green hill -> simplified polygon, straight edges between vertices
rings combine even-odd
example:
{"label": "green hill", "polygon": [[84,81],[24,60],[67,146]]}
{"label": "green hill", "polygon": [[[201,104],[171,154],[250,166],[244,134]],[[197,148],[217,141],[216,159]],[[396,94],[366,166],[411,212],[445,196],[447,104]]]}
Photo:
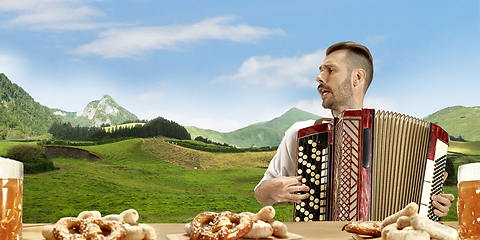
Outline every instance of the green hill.
{"label": "green hill", "polygon": [[434,123],[438,125],[444,129],[449,135],[457,138],[461,136],[464,139],[468,141],[480,141],[480,106],[472,107],[457,106],[453,106],[438,111],[425,117],[424,120]]}
{"label": "green hill", "polygon": [[23,139],[46,134],[53,122],[61,122],[60,118],[56,116],[46,107],[37,102],[35,102],[33,98],[19,86],[10,81],[5,74],[0,73],[0,140],[17,139]]}
{"label": "green hill", "polygon": [[292,108],[281,116],[269,121],[253,124],[243,128],[231,132],[223,133],[217,131],[198,128],[191,126],[185,127],[193,139],[198,136],[201,136],[214,142],[223,143],[242,148],[246,148],[254,146],[258,147],[271,146],[278,146],[283,138],[285,131],[295,122],[321,118],[319,116],[303,111],[297,108]]}

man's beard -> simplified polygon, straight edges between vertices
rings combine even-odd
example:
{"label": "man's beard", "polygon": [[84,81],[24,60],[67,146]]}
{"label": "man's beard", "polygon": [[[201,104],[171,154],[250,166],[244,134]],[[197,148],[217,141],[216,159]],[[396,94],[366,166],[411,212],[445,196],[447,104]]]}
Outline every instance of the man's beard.
{"label": "man's beard", "polygon": [[349,109],[354,107],[353,96],[353,89],[351,84],[350,79],[351,74],[349,74],[335,92],[335,95],[332,94],[332,98],[322,102],[322,106],[327,109],[330,109],[334,111],[338,111],[340,112],[346,109]]}

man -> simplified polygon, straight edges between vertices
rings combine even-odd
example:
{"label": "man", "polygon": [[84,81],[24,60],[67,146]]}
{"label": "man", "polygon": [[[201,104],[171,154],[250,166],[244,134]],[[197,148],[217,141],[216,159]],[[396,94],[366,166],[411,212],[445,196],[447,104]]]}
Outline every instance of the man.
{"label": "man", "polygon": [[[326,51],[326,56],[319,68],[320,72],[316,79],[319,85],[317,89],[321,96],[323,107],[331,110],[331,116],[326,117],[338,116],[342,111],[348,109],[359,109],[363,108],[363,103],[366,92],[373,78],[373,59],[369,51],[365,46],[352,42],[340,42],[329,47]],[[297,133],[299,129],[311,126],[316,122],[311,120],[296,123],[287,130],[283,139],[263,178],[255,189],[255,195],[258,201],[263,205],[271,205],[277,202],[295,202],[300,203],[302,199],[309,198],[309,187],[301,185],[301,176],[295,177],[296,166],[297,142]],[[437,209],[433,210],[437,216],[446,216],[454,198],[453,194],[442,194],[432,197],[433,204]],[[297,191],[305,191],[305,194],[296,194]]]}

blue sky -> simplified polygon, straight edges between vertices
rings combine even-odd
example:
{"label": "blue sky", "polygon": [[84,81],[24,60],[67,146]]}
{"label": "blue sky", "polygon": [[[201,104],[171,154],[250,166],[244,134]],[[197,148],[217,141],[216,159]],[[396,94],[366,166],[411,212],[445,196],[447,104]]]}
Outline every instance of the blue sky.
{"label": "blue sky", "polygon": [[366,45],[373,53],[375,70],[374,79],[365,99],[365,107],[394,111],[421,118],[446,107],[458,105],[471,107],[480,105],[480,1],[268,1],[143,1],[21,0],[0,0],[0,70],[13,82],[25,89],[36,101],[45,106],[74,112],[82,110],[91,101],[100,99],[105,94],[112,96],[116,102],[142,119],[152,119],[160,116],[184,125],[229,132],[257,122],[268,121],[294,107],[322,116],[328,111],[321,107],[321,100],[316,88],[315,78],[327,47],[336,42],[348,40]]}

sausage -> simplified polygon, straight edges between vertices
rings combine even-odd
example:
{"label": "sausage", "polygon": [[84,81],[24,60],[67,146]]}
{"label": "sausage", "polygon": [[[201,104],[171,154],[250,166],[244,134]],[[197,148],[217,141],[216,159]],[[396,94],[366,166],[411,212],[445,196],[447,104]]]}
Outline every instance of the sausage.
{"label": "sausage", "polygon": [[386,218],[383,221],[382,227],[384,227],[396,222],[400,216],[411,216],[415,215],[418,211],[418,206],[415,202],[411,202],[413,203],[408,204],[405,208]]}
{"label": "sausage", "polygon": [[402,216],[398,218],[396,224],[397,222],[397,228],[400,229],[404,229],[406,227],[411,225],[411,217],[407,216]]}
{"label": "sausage", "polygon": [[411,224],[415,230],[422,230],[428,233],[433,239],[442,240],[458,240],[459,238],[458,231],[455,229],[430,220],[426,217],[421,215],[414,215],[416,216],[412,217]]}
{"label": "sausage", "polygon": [[393,230],[388,233],[386,238],[383,239],[390,240],[430,240],[430,235],[424,231],[420,230]]}

